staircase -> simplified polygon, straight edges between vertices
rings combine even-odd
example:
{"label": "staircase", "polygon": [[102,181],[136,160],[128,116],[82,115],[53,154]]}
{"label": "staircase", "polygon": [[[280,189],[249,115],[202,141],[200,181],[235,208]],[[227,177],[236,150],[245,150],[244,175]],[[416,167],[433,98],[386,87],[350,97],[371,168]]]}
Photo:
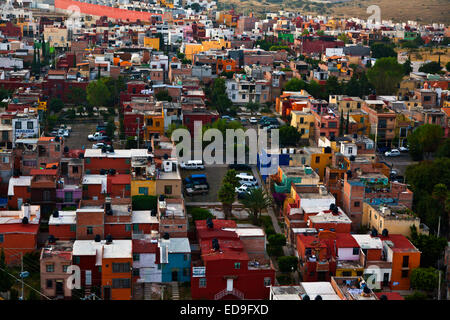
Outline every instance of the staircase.
{"label": "staircase", "polygon": [[144,283],[143,285],[144,289],[143,296],[143,300],[151,300],[152,292],[152,284],[150,283]]}
{"label": "staircase", "polygon": [[178,282],[171,282],[172,292],[172,300],[179,300],[180,297],[179,294]]}
{"label": "staircase", "polygon": [[227,291],[229,290],[225,289],[219,292],[214,296],[214,300],[219,300],[223,298],[224,296],[229,295],[233,295],[238,298],[242,300],[243,298],[244,300],[244,295],[240,290],[234,289],[231,291]]}

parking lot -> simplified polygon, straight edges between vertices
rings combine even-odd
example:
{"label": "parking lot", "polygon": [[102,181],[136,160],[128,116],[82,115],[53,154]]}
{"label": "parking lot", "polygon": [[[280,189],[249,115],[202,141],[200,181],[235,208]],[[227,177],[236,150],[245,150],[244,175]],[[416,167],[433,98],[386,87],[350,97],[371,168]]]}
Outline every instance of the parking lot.
{"label": "parking lot", "polygon": [[68,125],[73,129],[69,137],[65,141],[65,145],[69,147],[69,149],[81,149],[84,145],[84,149],[92,147],[93,142],[88,141],[87,136],[95,132],[96,127],[96,123],[75,123]]}
{"label": "parking lot", "polygon": [[405,173],[407,166],[419,163],[417,161],[413,161],[408,153],[403,153],[399,156],[393,157],[387,157],[383,154],[378,154],[379,160],[379,161],[387,163],[391,168],[392,169],[397,171],[398,175],[405,176]]}
{"label": "parking lot", "polygon": [[[216,165],[212,166],[208,165],[205,166],[205,170],[181,170],[182,179],[188,177],[193,174],[205,174],[210,188],[208,194],[204,195],[185,196],[187,202],[220,202],[218,199],[218,192],[222,184],[223,178],[228,170],[228,165]],[[243,172],[245,171],[237,171],[237,173]]]}

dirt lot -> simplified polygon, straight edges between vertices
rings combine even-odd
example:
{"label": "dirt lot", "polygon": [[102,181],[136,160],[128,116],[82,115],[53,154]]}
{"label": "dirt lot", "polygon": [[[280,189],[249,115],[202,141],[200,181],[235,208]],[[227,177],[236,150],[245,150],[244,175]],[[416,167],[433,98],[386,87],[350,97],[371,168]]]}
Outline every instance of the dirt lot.
{"label": "dirt lot", "polygon": [[[75,124],[68,124],[72,129],[70,136],[66,140],[66,145],[71,149],[80,149],[84,146],[85,149],[92,148],[92,145],[96,142],[88,141],[87,136],[91,134],[95,133],[97,123],[77,123]],[[118,143],[114,140],[114,148],[118,149],[119,147]]]}

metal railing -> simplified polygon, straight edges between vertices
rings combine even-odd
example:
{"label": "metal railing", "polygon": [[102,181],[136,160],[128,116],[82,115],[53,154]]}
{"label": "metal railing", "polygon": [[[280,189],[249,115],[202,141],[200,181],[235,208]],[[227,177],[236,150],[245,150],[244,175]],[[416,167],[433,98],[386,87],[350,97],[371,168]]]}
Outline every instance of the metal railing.
{"label": "metal railing", "polygon": [[227,291],[229,290],[225,289],[219,292],[214,296],[214,300],[219,300],[223,298],[225,296],[230,294],[233,295],[242,300],[244,299],[244,292],[243,294],[240,290],[233,288],[233,290],[231,291]]}

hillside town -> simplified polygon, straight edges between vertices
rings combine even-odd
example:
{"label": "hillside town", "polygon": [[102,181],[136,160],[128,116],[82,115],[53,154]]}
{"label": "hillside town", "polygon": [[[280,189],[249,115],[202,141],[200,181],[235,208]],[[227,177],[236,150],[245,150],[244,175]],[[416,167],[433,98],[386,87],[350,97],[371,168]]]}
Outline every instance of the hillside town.
{"label": "hillside town", "polygon": [[[256,15],[224,10],[214,0],[2,0],[0,13],[0,300],[450,300],[450,51],[450,27],[439,23],[423,25],[411,20],[400,23],[356,18],[342,19],[282,11]],[[200,132],[200,149],[209,149],[208,131],[223,135],[223,141],[215,138],[214,145],[225,150],[225,137],[232,131],[270,138],[267,145],[231,140],[231,152],[214,164],[196,156],[186,160],[184,152],[194,150]],[[181,140],[175,138],[177,132],[189,133],[182,156],[177,151]],[[238,159],[239,150],[243,150],[245,161]]]}

